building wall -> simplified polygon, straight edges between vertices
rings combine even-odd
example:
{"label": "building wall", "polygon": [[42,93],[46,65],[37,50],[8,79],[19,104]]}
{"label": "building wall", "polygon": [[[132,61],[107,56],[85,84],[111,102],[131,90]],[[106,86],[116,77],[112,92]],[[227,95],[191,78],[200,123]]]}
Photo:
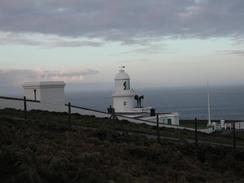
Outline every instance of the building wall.
{"label": "building wall", "polygon": [[24,95],[25,95],[27,99],[31,100],[35,100],[34,90],[36,90],[36,100],[40,100],[39,101],[41,100],[40,93],[40,88],[36,88],[38,87],[34,88],[28,88],[24,89]]}
{"label": "building wall", "polygon": [[[235,125],[236,130],[237,129],[244,130],[244,122],[236,122]],[[232,129],[233,128],[232,123],[225,123],[224,126],[225,129]]]}
{"label": "building wall", "polygon": [[237,123],[236,124],[236,129],[244,129],[244,122],[239,122]]}
{"label": "building wall", "polygon": [[42,103],[59,104],[64,104],[65,102],[65,97],[64,90],[63,86],[62,88],[60,87],[56,87],[58,88],[41,88],[41,92],[40,96],[41,100]]}
{"label": "building wall", "polygon": [[135,106],[135,101],[133,96],[125,96],[123,97],[113,97],[113,107],[115,110],[115,112],[128,112],[132,111],[132,110]]}
{"label": "building wall", "polygon": [[[159,122],[160,124],[173,125],[179,125],[179,115],[175,114],[166,114],[162,115],[159,115]],[[156,122],[157,121],[157,117],[155,116],[151,117],[142,118],[145,120]]]}

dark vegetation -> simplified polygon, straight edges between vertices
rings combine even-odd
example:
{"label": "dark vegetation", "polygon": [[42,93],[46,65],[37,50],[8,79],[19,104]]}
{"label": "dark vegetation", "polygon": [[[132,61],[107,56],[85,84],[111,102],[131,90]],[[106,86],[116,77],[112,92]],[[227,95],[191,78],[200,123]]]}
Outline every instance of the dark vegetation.
{"label": "dark vegetation", "polygon": [[[63,113],[55,113],[36,111],[32,111],[28,113],[28,120],[23,120],[23,112],[18,110],[6,109],[0,111],[0,182],[7,182],[11,183],[20,182],[38,182],[42,183],[57,182],[110,182],[108,183],[119,182],[123,183],[130,182],[136,182],[140,183],[149,182],[186,182],[244,182],[244,149],[233,149],[229,147],[200,144],[197,150],[193,143],[189,143],[184,139],[193,138],[193,133],[187,131],[168,129],[161,129],[161,135],[180,138],[176,141],[171,141],[163,138],[158,144],[154,138],[146,138],[146,136],[138,133],[129,133],[132,131],[138,131],[155,134],[155,128],[144,125],[131,124],[126,121],[119,121],[107,119],[100,119],[89,116],[81,116],[77,114],[72,115],[72,125],[69,124],[67,114]],[[219,132],[212,135],[200,134],[201,138],[207,140],[217,139],[222,142],[232,142],[227,140],[232,136],[227,132],[226,134]],[[243,141],[242,133],[238,133],[239,143]]]}
{"label": "dark vegetation", "polygon": [[[195,128],[195,125],[194,120],[180,120],[180,126],[181,126],[189,128]],[[207,125],[207,120],[198,120],[198,129],[204,129],[208,128]]]}

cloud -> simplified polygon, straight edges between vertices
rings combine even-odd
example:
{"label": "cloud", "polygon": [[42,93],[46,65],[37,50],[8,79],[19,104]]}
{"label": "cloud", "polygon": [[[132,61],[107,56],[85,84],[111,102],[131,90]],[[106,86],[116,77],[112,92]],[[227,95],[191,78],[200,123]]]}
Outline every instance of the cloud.
{"label": "cloud", "polygon": [[4,32],[0,32],[0,45],[26,45],[35,46],[54,47],[81,47],[85,46],[92,47],[98,47],[103,45],[104,43],[100,40],[95,40],[79,39],[64,37],[52,35],[48,35],[24,33],[18,33]]}
{"label": "cloud", "polygon": [[[126,44],[131,44],[143,42],[149,42],[158,38],[168,37],[173,38],[185,38],[232,37],[243,37],[244,29],[243,21],[244,17],[243,11],[244,5],[244,0],[162,0],[125,0],[121,1],[117,0],[84,0],[80,1],[74,0],[44,0],[40,1],[32,0],[1,0],[0,5],[0,32],[43,34],[54,35],[62,37],[97,39],[116,41]],[[60,42],[53,45],[60,45],[79,46],[84,44],[75,42],[66,42],[62,44]],[[18,40],[27,44],[39,44],[32,40]]]}
{"label": "cloud", "polygon": [[83,81],[85,77],[99,74],[99,71],[94,70],[90,69],[82,70],[73,69],[62,71],[51,71],[38,69],[34,70],[14,69],[10,69],[12,70],[0,70],[0,86],[19,86],[28,81],[35,81],[56,80],[62,80],[71,83],[76,83],[81,82]]}
{"label": "cloud", "polygon": [[89,69],[88,70],[82,71],[61,72],[59,71],[45,71],[37,72],[41,78],[41,79],[52,80],[58,80],[56,79],[62,80],[66,80],[75,82],[83,80],[84,76],[93,75],[95,75],[99,73],[98,71]]}
{"label": "cloud", "polygon": [[164,46],[166,45],[153,44],[149,44],[149,45],[134,49],[121,53],[124,54],[159,54],[165,52],[166,47]]}
{"label": "cloud", "polygon": [[218,53],[225,54],[232,54],[233,55],[244,56],[244,50],[220,50],[222,51],[218,51]]}
{"label": "cloud", "polygon": [[127,64],[134,63],[142,64],[141,63],[151,62],[152,60],[151,59],[139,58],[137,59],[132,59],[126,60],[124,59],[117,62],[121,65]]}

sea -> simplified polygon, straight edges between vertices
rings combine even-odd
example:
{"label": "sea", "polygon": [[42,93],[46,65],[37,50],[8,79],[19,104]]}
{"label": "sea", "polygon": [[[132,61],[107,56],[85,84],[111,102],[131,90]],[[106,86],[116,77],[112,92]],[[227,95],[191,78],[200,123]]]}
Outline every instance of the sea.
{"label": "sea", "polygon": [[[180,88],[167,88],[145,89],[141,89],[136,92],[140,95],[144,95],[143,106],[150,106],[156,109],[157,112],[178,112],[181,119],[192,119],[196,118],[201,119],[208,119],[208,92],[210,95],[210,103],[211,119],[220,120],[244,120],[244,86],[233,86],[229,87],[221,87],[211,88],[208,90],[205,88],[192,88],[188,87]],[[112,103],[112,91],[108,90],[98,90],[94,91],[66,92],[66,101],[68,101],[75,105],[98,110],[103,111],[107,111],[107,109]]]}

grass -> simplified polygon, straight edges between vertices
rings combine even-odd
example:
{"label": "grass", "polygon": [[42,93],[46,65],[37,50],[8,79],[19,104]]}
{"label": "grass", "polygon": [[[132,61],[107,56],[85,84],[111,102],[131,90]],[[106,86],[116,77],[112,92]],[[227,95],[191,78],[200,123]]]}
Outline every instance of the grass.
{"label": "grass", "polygon": [[[190,128],[195,129],[195,124],[194,120],[181,120],[180,122],[180,126]],[[198,129],[207,129],[208,127],[207,126],[207,122],[205,121],[198,121],[197,124]]]}
{"label": "grass", "polygon": [[[142,134],[145,133],[149,134],[156,135],[156,128],[154,127],[143,124],[136,124],[123,120],[124,121],[113,120],[106,118],[96,118],[93,116],[84,116],[77,114],[73,114],[71,117],[72,125],[77,126],[88,128],[96,128],[104,130],[113,131],[122,131],[126,133],[133,132],[137,132]],[[28,113],[28,119],[35,121],[41,121],[46,123],[50,126],[55,125],[52,123],[49,121],[58,121],[60,125],[68,125],[68,117],[67,113],[63,113],[39,111],[32,111]],[[231,145],[233,141],[232,137],[232,133],[231,129],[226,131],[221,131],[213,133],[209,135],[204,133],[198,133],[199,141],[204,141],[214,143],[221,143]],[[183,140],[194,140],[195,136],[194,131],[183,130],[163,128],[160,128],[160,135],[164,137],[176,138]],[[0,115],[9,117],[13,117],[23,119],[23,111],[10,109],[0,110]],[[236,138],[237,145],[244,146],[244,132],[240,131],[237,131]],[[198,121],[198,127],[205,126],[206,121]],[[184,124],[192,124],[192,121],[183,121]]]}
{"label": "grass", "polygon": [[[156,182],[226,182],[244,182],[244,150],[220,146],[200,145],[197,150],[194,145],[183,140],[195,136],[192,132],[181,130],[167,129],[163,128],[160,130],[162,135],[178,138],[182,140],[175,141],[171,141],[163,139],[158,143],[153,139],[149,139],[142,135],[125,133],[126,131],[141,131],[149,133],[155,133],[156,128],[145,125],[132,124],[126,121],[121,121],[106,119],[100,119],[90,116],[83,116],[76,114],[72,115],[72,127],[67,123],[67,113],[54,113],[39,111],[33,111],[28,113],[28,121],[23,120],[23,112],[18,110],[7,109],[5,110],[0,110],[0,177],[1,182],[41,182],[45,183],[54,182],[107,182],[111,183],[116,182],[120,183],[133,182],[137,183]],[[227,141],[231,134],[219,132],[211,135],[200,134],[201,139]],[[238,136],[243,142],[243,134],[238,134]],[[125,134],[118,130],[123,129]]]}

